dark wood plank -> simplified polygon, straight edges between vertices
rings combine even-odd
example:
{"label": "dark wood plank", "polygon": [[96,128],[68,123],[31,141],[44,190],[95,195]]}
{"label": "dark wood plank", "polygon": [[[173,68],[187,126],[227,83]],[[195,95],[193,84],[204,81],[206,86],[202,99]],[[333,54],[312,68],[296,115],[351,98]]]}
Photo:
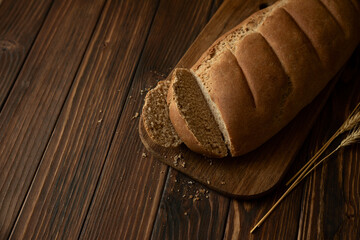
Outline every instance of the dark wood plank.
{"label": "dark wood plank", "polygon": [[49,9],[52,0],[31,0],[27,1],[19,0],[6,0],[2,2],[0,0],[0,74],[1,78],[0,85],[0,110],[1,110],[5,100],[23,64],[25,58],[29,51]]}
{"label": "dark wood plank", "polygon": [[[237,200],[233,199],[230,203],[224,239],[295,239],[297,235],[298,223],[300,212],[300,205],[302,193],[302,184],[300,184],[298,188],[293,191],[270,216],[263,224],[263,225],[252,234],[250,234],[250,231],[254,226],[266,213],[283,193],[287,189],[283,186],[274,192],[262,198],[254,200]],[[298,169],[304,162],[305,164],[306,154],[300,154],[296,159],[298,167],[293,169]],[[294,170],[290,172],[288,179],[296,172]],[[307,143],[303,149],[307,149],[309,146]]]}
{"label": "dark wood plank", "polygon": [[90,1],[86,0],[72,1],[60,1],[54,2],[16,81],[12,90],[0,114],[0,228],[0,238],[7,238],[23,202],[54,126],[64,101],[67,95],[103,5],[103,1]]}
{"label": "dark wood plank", "polygon": [[163,195],[161,200],[158,214],[153,228],[152,239],[221,239],[224,233],[226,219],[228,211],[229,199],[215,192],[204,187],[202,184],[198,183],[175,170],[171,170],[167,179]]}
{"label": "dark wood plank", "polygon": [[[340,178],[334,172],[341,171],[338,166],[334,165],[326,171],[327,179],[333,179],[330,184],[321,183],[320,178],[315,181],[311,178],[307,179],[305,195],[303,197],[303,190],[306,183],[301,183],[278,207],[255,233],[250,235],[250,229],[258,222],[277,200],[287,188],[283,185],[272,194],[264,198],[254,201],[239,201],[233,200],[230,205],[230,208],[226,230],[225,239],[293,239],[297,237],[312,239],[317,239],[324,231],[323,227],[328,227],[328,230],[332,231],[337,228],[329,223],[338,223],[341,214],[338,209],[342,207],[341,196],[341,189],[348,189],[350,182],[353,184],[357,181],[356,177],[352,180],[352,176],[359,175],[359,168],[356,164],[357,155],[353,151],[352,160],[353,167],[348,166],[347,171],[352,169],[352,173],[348,172],[348,182],[344,181],[341,187],[337,188],[338,192],[338,196],[334,195],[333,189],[334,181]],[[358,65],[359,51],[357,51],[349,61],[340,75],[340,80],[330,97],[305,142],[287,176],[286,179],[290,179],[296,172],[321,147],[343,122],[345,117],[354,106],[354,104],[360,100],[359,91],[359,81],[360,71],[355,69]],[[327,202],[325,208],[327,212],[333,214],[322,215],[318,213],[319,206],[316,204],[322,201],[323,206]],[[318,188],[327,189],[327,199],[320,199],[321,190]],[[319,228],[319,218],[326,219],[326,224]],[[359,204],[359,196],[351,196],[352,199],[356,199],[352,204]],[[356,231],[356,216],[353,220],[352,230]],[[332,239],[335,235],[325,235],[323,239]],[[344,229],[344,234],[349,229]],[[359,211],[355,215],[359,216]],[[346,237],[342,239],[350,239]]]}
{"label": "dark wood plank", "polygon": [[43,157],[28,195],[11,236],[12,239],[52,239],[56,238],[69,239],[76,239],[79,234],[98,181],[116,126],[120,114],[124,104],[136,65],[139,59],[153,18],[158,4],[158,0],[128,1],[114,1],[107,1],[75,80]]}
{"label": "dark wood plank", "polygon": [[164,0],[161,1],[136,73],[124,111],[119,121],[115,137],[109,152],[98,187],[81,235],[80,239],[110,239],[114,238],[123,239],[148,239],[151,235],[152,229],[157,211],[167,171],[167,167],[149,156],[143,157],[144,148],[138,136],[138,118],[132,120],[132,116],[141,110],[145,94],[141,95],[141,90],[154,86],[159,79],[163,79],[165,74],[169,73],[206,23],[207,16],[211,7],[211,1],[202,1]]}
{"label": "dark wood plank", "polygon": [[[360,239],[360,200],[360,146],[358,144],[341,150],[320,167],[307,179],[302,200],[302,212],[299,227],[299,239],[312,239],[316,238],[325,239]],[[360,46],[354,54],[352,61],[351,69],[347,72],[348,76],[343,82],[339,83],[319,121],[318,127],[320,129],[314,137],[315,139],[314,148],[319,148],[336,130],[344,121],[356,104],[360,102]]]}

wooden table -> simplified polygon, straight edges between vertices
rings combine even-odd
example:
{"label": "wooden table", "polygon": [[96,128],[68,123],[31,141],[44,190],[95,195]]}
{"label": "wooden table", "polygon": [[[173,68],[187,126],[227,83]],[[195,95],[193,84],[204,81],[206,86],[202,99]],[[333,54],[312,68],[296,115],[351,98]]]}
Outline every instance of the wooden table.
{"label": "wooden table", "polygon": [[[152,158],[145,150],[138,136],[138,117],[146,91],[170,72],[220,5],[221,0],[53,0],[0,0],[0,239],[76,239],[251,239],[308,239],[323,238],[360,239],[360,146],[356,145],[343,150],[318,169],[286,198],[260,229],[251,235],[249,231],[285,190],[284,183],[277,189],[261,199],[248,201],[232,199],[210,190]],[[332,135],[360,99],[360,55],[357,49],[345,72],[350,76],[338,83],[292,166],[287,179]],[[245,13],[255,11],[246,7],[255,0],[237,0],[243,2]],[[266,1],[256,1],[259,8]]]}

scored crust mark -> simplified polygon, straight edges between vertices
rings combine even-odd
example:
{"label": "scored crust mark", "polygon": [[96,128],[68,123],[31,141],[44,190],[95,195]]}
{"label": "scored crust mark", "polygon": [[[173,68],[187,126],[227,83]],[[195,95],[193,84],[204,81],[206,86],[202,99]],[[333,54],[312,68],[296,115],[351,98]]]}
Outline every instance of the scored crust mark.
{"label": "scored crust mark", "polygon": [[[286,85],[291,87],[289,88],[290,87],[286,88],[292,91],[293,89],[293,83],[289,75],[286,71],[286,69],[281,61],[279,57],[276,53],[276,52],[269,42],[268,41],[263,35],[262,33],[258,32],[257,32],[264,40],[268,46],[269,47],[276,58],[278,62],[279,64],[280,62],[281,68],[283,72],[287,78],[288,79],[287,83],[288,84]],[[291,93],[290,91],[289,95]]]}
{"label": "scored crust mark", "polygon": [[284,110],[286,109],[284,109],[290,95],[294,90],[294,87],[292,81],[291,82],[290,77],[288,77],[288,79],[286,87],[281,96],[279,107],[279,111],[278,114],[275,114],[275,118],[277,121],[281,121],[282,116],[283,118]]}
{"label": "scored crust mark", "polygon": [[344,34],[345,34],[345,31],[341,25],[338,20],[330,10],[326,4],[321,0],[319,0],[319,2],[323,7],[329,14],[334,21],[339,27]]}
{"label": "scored crust mark", "polygon": [[334,16],[342,27],[344,31],[346,39],[350,39],[354,36],[359,36],[360,23],[358,15],[360,15],[359,14],[356,8],[350,0],[322,0],[323,4],[327,6],[328,10],[332,12]]}
{"label": "scored crust mark", "polygon": [[308,44],[311,48],[315,54],[319,61],[320,62],[322,62],[320,56],[320,55],[316,48],[315,48],[313,43],[309,37],[306,33],[297,22],[293,16],[284,8],[281,8],[289,17],[296,25],[300,31],[301,31],[308,41]]}
{"label": "scored crust mark", "polygon": [[[246,88],[247,86],[249,93],[250,91],[250,95],[252,100],[253,107],[256,108],[256,105],[254,93],[251,88],[249,84],[249,82],[244,73],[241,66],[240,65],[240,64],[234,53],[229,49],[229,51],[233,56],[236,60],[237,61],[235,61],[239,69],[244,77],[243,77],[245,84],[246,82]],[[241,81],[241,79],[238,79],[238,81]]]}
{"label": "scored crust mark", "polygon": [[288,85],[289,83],[291,87],[290,89],[294,88],[293,87],[293,84],[289,75],[286,70],[285,66],[284,66],[276,52],[272,46],[269,42],[263,35],[261,32],[257,32],[265,41],[266,43],[269,47],[273,53],[276,57],[277,61],[279,62],[281,66],[283,71],[288,79]]}
{"label": "scored crust mark", "polygon": [[203,82],[207,89],[210,87],[206,85],[206,81],[209,77],[208,70],[224,51],[228,49],[233,52],[236,47],[237,42],[249,34],[250,34],[265,20],[266,16],[276,4],[262,10],[260,10],[256,16],[251,16],[247,19],[245,23],[232,29],[214,43],[200,58],[198,62],[191,68]]}
{"label": "scored crust mark", "polygon": [[350,0],[349,2],[352,4],[355,9],[357,9],[358,12],[360,12],[360,8],[359,4],[355,3],[357,2],[354,2],[359,0]]}
{"label": "scored crust mark", "polygon": [[279,120],[280,120],[284,111],[283,110],[285,109],[283,109],[288,99],[288,97],[294,90],[294,84],[290,76],[287,72],[285,66],[284,66],[276,52],[269,42],[262,34],[263,33],[258,32],[260,35],[264,40],[273,53],[277,60],[280,64],[283,72],[286,77],[287,81],[285,89],[282,92],[280,101],[279,106],[279,110],[278,114],[274,114],[276,119]]}

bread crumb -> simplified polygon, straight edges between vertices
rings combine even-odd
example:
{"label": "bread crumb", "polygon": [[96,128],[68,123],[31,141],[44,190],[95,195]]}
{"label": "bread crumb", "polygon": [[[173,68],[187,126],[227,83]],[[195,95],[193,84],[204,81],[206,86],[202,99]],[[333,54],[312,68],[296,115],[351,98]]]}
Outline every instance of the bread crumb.
{"label": "bread crumb", "polygon": [[174,156],[174,160],[180,161],[179,160],[183,159],[183,157],[182,153],[180,153]]}
{"label": "bread crumb", "polygon": [[184,215],[187,216],[189,214],[186,212],[184,212]]}
{"label": "bread crumb", "polygon": [[144,151],[142,154],[142,158],[146,158],[147,156],[147,155]]}
{"label": "bread crumb", "polygon": [[137,118],[139,115],[139,113],[137,111],[134,116],[131,118],[133,119]]}
{"label": "bread crumb", "polygon": [[221,185],[225,185],[227,183],[225,181],[221,181]]}
{"label": "bread crumb", "polygon": [[101,123],[103,119],[100,119],[96,122]]}
{"label": "bread crumb", "polygon": [[208,180],[206,181],[207,183],[208,184],[212,183]]}
{"label": "bread crumb", "polygon": [[186,168],[186,164],[183,158],[183,157],[182,153],[180,153],[174,156],[174,160],[173,162],[175,167],[176,167],[180,164],[181,167]]}
{"label": "bread crumb", "polygon": [[186,164],[185,161],[183,161],[180,163],[183,168],[186,168]]}

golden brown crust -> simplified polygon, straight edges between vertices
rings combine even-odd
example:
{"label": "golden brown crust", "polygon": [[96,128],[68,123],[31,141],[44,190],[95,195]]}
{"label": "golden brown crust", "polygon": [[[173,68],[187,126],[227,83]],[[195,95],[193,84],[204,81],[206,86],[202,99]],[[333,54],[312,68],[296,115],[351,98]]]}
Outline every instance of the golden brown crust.
{"label": "golden brown crust", "polygon": [[[228,132],[231,143],[230,148],[232,156],[237,156],[253,150],[272,136],[288,123],[301,109],[312,101],[345,62],[359,41],[359,17],[349,1],[339,0],[332,1],[328,0],[317,1],[311,0],[291,0],[279,2],[270,8],[263,19],[264,12],[258,12],[215,42],[195,65],[192,69],[209,91],[210,98],[217,107]],[[227,36],[250,23],[257,27],[252,28],[234,43],[229,43]],[[255,108],[249,101],[252,97],[255,101]],[[237,64],[232,54],[236,56]]]}
{"label": "golden brown crust", "polygon": [[[252,15],[242,23],[221,37],[208,49],[191,69],[198,78],[211,102],[214,115],[219,115],[221,121],[219,125],[223,124],[228,137],[229,145],[232,156],[242,155],[258,147],[281,129],[304,107],[314,99],[350,56],[360,39],[360,30],[359,5],[356,1],[344,0],[283,0],[268,8]],[[189,130],[177,126],[176,130],[182,139],[185,135],[194,137]],[[196,138],[188,141],[195,145],[191,147],[194,151],[200,152],[204,151],[200,145],[196,145]],[[173,114],[177,113],[174,105]],[[177,119],[178,125],[182,121]]]}

